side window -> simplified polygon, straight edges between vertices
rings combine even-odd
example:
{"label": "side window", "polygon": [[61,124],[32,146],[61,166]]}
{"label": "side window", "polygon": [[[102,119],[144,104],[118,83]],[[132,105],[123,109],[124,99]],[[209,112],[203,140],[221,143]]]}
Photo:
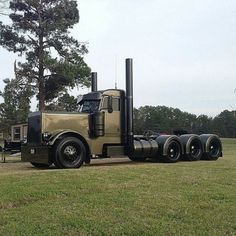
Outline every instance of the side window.
{"label": "side window", "polygon": [[[120,98],[114,97],[112,97],[112,105],[113,111],[120,111]],[[101,109],[108,109],[108,100],[109,96],[104,96],[102,105]]]}
{"label": "side window", "polygon": [[112,100],[113,104],[113,111],[120,111],[120,99],[115,97],[114,96]]}
{"label": "side window", "polygon": [[108,109],[108,96],[104,96],[103,99],[102,105],[101,109]]}
{"label": "side window", "polygon": [[88,113],[93,113],[93,112],[98,110],[100,104],[100,100],[85,100],[81,102],[80,105],[79,111],[81,112]]}

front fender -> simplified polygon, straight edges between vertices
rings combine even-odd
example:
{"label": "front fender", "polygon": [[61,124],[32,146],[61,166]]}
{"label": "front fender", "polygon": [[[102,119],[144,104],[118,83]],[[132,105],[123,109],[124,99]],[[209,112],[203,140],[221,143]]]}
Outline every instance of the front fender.
{"label": "front fender", "polygon": [[48,144],[49,146],[53,146],[57,140],[64,136],[76,137],[77,138],[81,140],[84,144],[86,149],[86,153],[87,153],[85,162],[88,163],[90,162],[91,152],[90,147],[86,139],[80,133],[73,130],[57,130],[59,131],[55,131],[50,138]]}
{"label": "front fender", "polygon": [[69,129],[67,130],[58,130],[54,132],[53,133],[49,140],[48,145],[53,146],[56,141],[56,140],[65,135],[69,135],[82,138],[84,140],[86,139],[78,132],[73,130],[69,130]]}

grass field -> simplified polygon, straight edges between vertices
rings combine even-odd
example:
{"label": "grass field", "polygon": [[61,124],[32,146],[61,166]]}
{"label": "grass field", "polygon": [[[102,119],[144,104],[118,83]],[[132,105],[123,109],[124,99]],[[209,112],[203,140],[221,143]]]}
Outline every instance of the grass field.
{"label": "grass field", "polygon": [[16,159],[12,161],[7,157],[7,163],[0,164],[0,235],[130,235],[236,235],[236,139],[224,139],[224,157],[217,161],[181,162],[174,164],[152,163],[136,163],[130,162],[125,159],[121,159],[120,163],[108,163],[108,161],[83,167],[76,170],[58,170],[53,168],[48,170],[38,170],[25,163],[21,163]]}

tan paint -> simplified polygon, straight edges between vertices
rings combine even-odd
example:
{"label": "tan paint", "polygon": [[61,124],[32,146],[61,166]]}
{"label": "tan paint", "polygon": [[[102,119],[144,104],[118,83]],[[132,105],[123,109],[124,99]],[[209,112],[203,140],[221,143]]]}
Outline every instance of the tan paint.
{"label": "tan paint", "polygon": [[[46,132],[51,133],[55,137],[54,135],[58,135],[62,132],[72,132],[79,133],[86,141],[90,149],[92,155],[102,155],[103,151],[104,145],[115,144],[121,144],[121,116],[124,115],[122,111],[117,111],[115,110],[111,113],[108,112],[108,109],[105,109],[103,105],[105,97],[110,96],[120,98],[123,92],[119,90],[113,90],[109,90],[101,91],[102,96],[99,110],[105,113],[105,132],[104,136],[100,137],[92,138],[89,135],[89,113],[77,113],[55,112],[43,112],[41,118],[42,134]],[[37,149],[36,153],[40,153],[40,155],[31,155],[30,152],[32,148],[31,146],[22,148],[22,160],[31,162],[44,163],[49,162],[49,154],[45,145],[41,144],[33,147]]]}
{"label": "tan paint", "polygon": [[43,114],[42,112],[42,133],[47,132],[51,133],[56,131],[57,130],[63,130],[67,129],[76,131],[80,133],[83,137],[87,139],[88,137],[88,114],[82,113],[48,113],[44,112]]}
{"label": "tan paint", "polygon": [[[105,112],[105,134],[103,137],[91,138],[89,136],[88,113],[58,113],[46,112],[42,113],[42,133],[46,132],[53,133],[57,133],[64,130],[70,130],[78,133],[85,138],[90,148],[91,154],[100,155],[102,154],[103,146],[105,144],[121,144],[121,116],[120,111],[114,111],[110,114],[105,108],[100,110]],[[111,96],[112,95],[116,97],[120,97],[120,91],[114,90],[107,90],[102,94]],[[103,102],[101,100],[101,105]],[[103,101],[104,95],[102,99]]]}

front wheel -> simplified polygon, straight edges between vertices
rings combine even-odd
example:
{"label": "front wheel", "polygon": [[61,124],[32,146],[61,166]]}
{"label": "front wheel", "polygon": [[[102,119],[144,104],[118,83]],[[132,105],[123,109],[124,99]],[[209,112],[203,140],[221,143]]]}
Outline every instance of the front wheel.
{"label": "front wheel", "polygon": [[86,150],[84,145],[82,141],[77,138],[73,137],[67,137],[58,142],[55,151],[54,163],[57,168],[79,168],[83,163],[85,159],[86,155]]}

